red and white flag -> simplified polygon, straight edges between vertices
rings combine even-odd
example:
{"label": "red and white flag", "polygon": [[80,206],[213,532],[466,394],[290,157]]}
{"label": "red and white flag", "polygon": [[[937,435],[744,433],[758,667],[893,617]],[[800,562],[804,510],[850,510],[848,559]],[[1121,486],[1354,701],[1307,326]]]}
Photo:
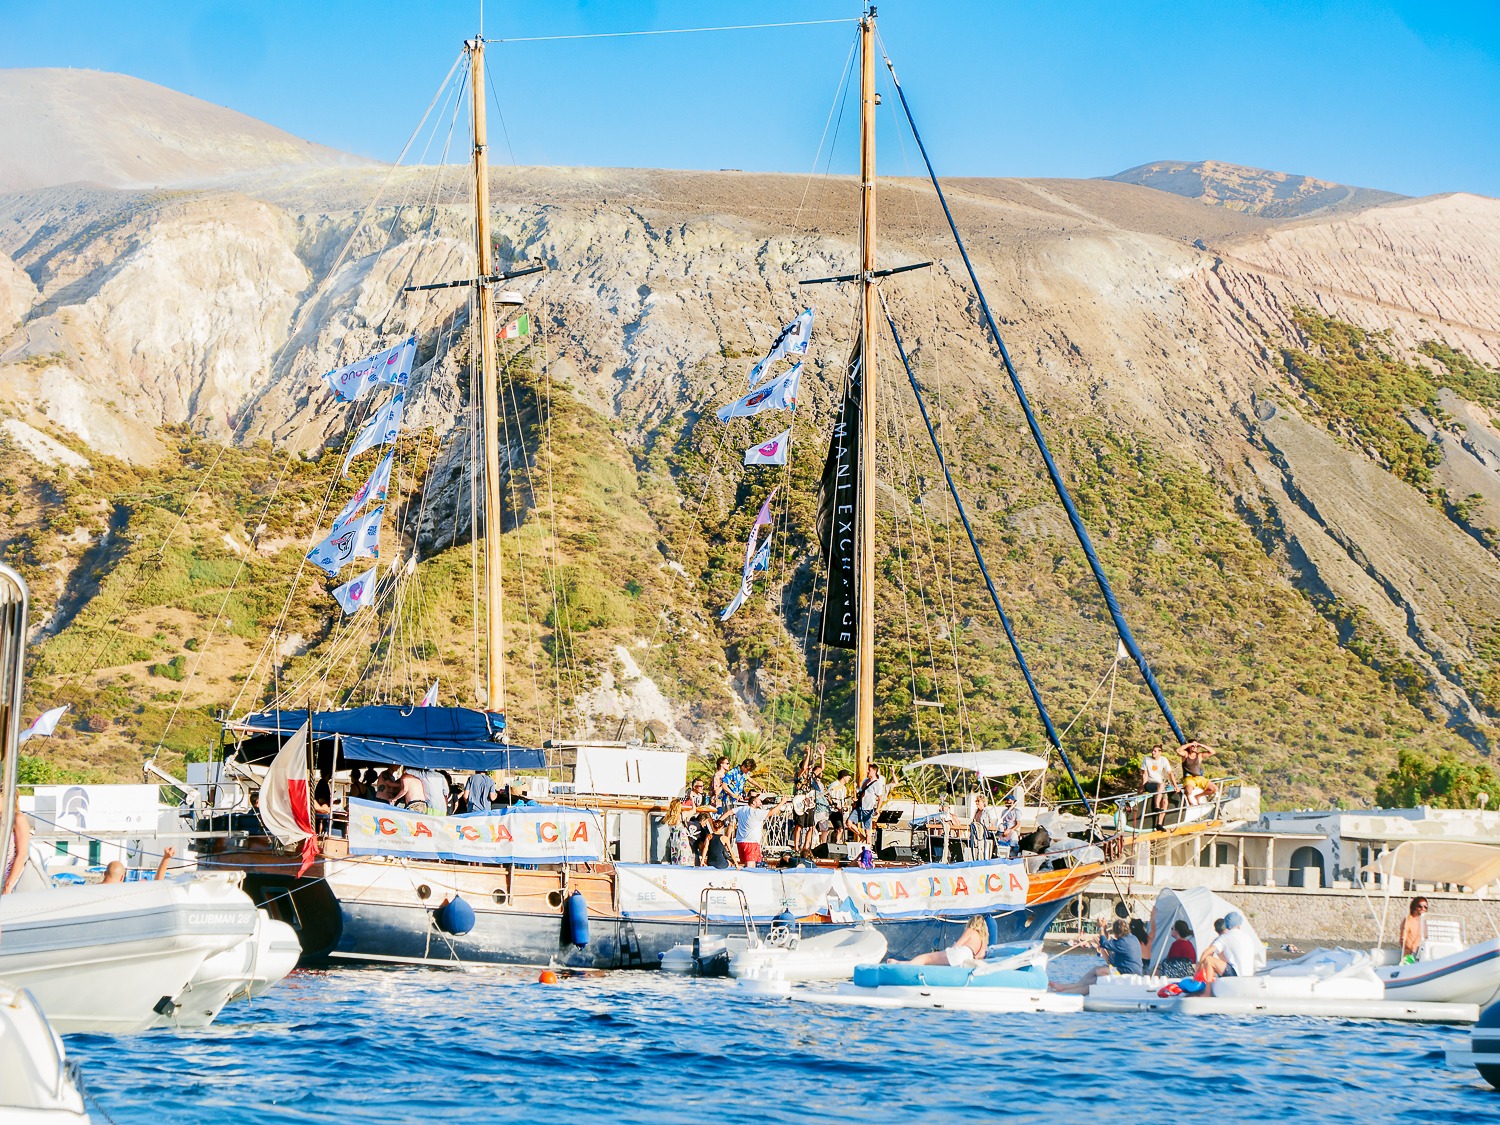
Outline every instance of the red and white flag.
{"label": "red and white flag", "polygon": [[433,707],[437,705],[438,695],[438,681],[434,681],[424,695],[418,706],[423,707]]}
{"label": "red and white flag", "polygon": [[791,428],[789,427],[781,433],[758,445],[752,447],[745,452],[744,461],[745,466],[760,465],[785,465],[788,458],[791,434]]}
{"label": "red and white flag", "polygon": [[268,832],[284,845],[302,844],[302,861],[297,877],[303,876],[317,856],[317,842],[312,823],[308,761],[309,719],[281,748],[269,769],[260,789],[260,817]]}

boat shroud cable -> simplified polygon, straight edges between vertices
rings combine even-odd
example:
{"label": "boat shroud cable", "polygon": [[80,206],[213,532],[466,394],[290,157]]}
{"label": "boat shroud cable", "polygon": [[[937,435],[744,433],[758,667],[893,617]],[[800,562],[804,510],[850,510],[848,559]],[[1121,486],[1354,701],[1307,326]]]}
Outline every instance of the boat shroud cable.
{"label": "boat shroud cable", "polygon": [[926,404],[898,331],[882,296],[881,307],[928,433],[936,456],[994,606],[1046,733],[1049,743],[1056,749],[1087,812],[1092,815],[1093,807],[1063,746],[1052,719],[1022,651],[1011,620],[1000,599],[966,510],[956,486],[929,416]]}
{"label": "boat shroud cable", "polygon": [[1044,463],[1052,484],[1085,555],[1120,639],[1133,659],[1161,712],[1180,744],[1188,741],[1126,621],[1079,513],[1056,464],[990,308],[940,182],[916,125],[907,98],[887,54],[884,59],[914,138],[975,292],[985,321]]}

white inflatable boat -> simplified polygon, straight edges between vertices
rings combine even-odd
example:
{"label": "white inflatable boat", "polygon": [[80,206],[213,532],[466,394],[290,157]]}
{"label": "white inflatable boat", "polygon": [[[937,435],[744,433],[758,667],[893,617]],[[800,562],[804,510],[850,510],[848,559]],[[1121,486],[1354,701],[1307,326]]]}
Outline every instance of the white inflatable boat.
{"label": "white inflatable boat", "polygon": [[888,946],[886,938],[868,925],[837,930],[804,937],[791,930],[774,930],[764,941],[758,940],[729,956],[728,972],[737,979],[772,980],[794,982],[851,980],[858,965],[877,965],[885,956]]}
{"label": "white inflatable boat", "polygon": [[1472,1003],[1482,1008],[1494,1001],[1500,993],[1500,937],[1488,941],[1456,949],[1443,955],[1426,957],[1411,963],[1380,966],[1375,971],[1383,983],[1386,998],[1392,1000]]}
{"label": "white inflatable boat", "polygon": [[790,993],[793,1000],[816,1004],[886,1008],[925,1008],[1001,1012],[1078,1012],[1083,1006],[1083,997],[1049,992],[1046,970],[1046,956],[1039,944],[1013,944],[993,948],[985,960],[967,966],[923,965],[901,962],[857,966],[851,983],[839,985],[835,991],[800,989]]}
{"label": "white inflatable boat", "polygon": [[1091,1011],[1165,1011],[1191,1015],[1287,1015],[1471,1024],[1479,1018],[1477,1005],[1397,1000],[1390,999],[1367,954],[1347,949],[1319,950],[1292,961],[1274,963],[1265,972],[1218,979],[1204,992],[1163,996],[1160,991],[1178,982],[1155,976],[1117,975],[1102,978],[1091,987],[1083,1007]]}
{"label": "white inflatable boat", "polygon": [[86,1125],[90,1122],[74,1070],[67,1062],[64,1046],[33,997],[26,991],[0,982],[0,1120],[9,1125]]}

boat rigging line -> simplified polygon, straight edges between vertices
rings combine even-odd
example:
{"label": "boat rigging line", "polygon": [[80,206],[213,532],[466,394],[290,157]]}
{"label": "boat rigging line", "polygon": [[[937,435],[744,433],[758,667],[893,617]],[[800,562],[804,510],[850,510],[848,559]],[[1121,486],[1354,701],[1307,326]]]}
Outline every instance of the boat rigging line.
{"label": "boat rigging line", "polygon": [[1025,416],[1028,427],[1041,455],[1053,486],[1085,555],[1120,639],[1134,661],[1165,719],[1181,744],[1188,741],[1126,621],[1079,513],[1052,455],[997,325],[941,185],[916,125],[907,99],[888,54],[883,56],[906,118],[979,302],[985,322],[998,350],[1010,382]]}
{"label": "boat rigging line", "polygon": [[831,19],[688,28],[644,30],[504,38],[486,38],[484,42],[498,44],[531,43],[633,37],[646,37],[685,34],[739,31],[859,23],[858,18],[835,18]]}
{"label": "boat rigging line", "polygon": [[1045,730],[1049,743],[1057,750],[1086,810],[1092,815],[1092,805],[1064,748],[1022,651],[1011,620],[1000,599],[965,508],[950,472],[902,341],[882,295],[881,307],[924,422],[936,456],[994,606]]}

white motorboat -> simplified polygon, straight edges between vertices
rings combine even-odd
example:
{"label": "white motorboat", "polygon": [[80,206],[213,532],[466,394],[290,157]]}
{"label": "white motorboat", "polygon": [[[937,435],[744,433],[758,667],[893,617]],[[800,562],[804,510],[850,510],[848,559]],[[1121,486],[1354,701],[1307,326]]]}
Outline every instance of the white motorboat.
{"label": "white motorboat", "polygon": [[182,994],[175,998],[169,1011],[162,1013],[154,1023],[156,1027],[201,1028],[210,1025],[226,1004],[237,998],[250,999],[260,995],[291,972],[300,958],[301,950],[296,933],[289,925],[269,918],[265,911],[258,911],[254,931],[250,936],[225,950],[207,957]]}
{"label": "white motorboat", "polygon": [[0,898],[0,979],[31,990],[60,1032],[134,1033],[155,1026],[205,1026],[232,996],[266,988],[295,965],[296,934],[288,925],[269,919],[239,888],[239,876],[215,873],[182,880],[37,888],[28,877],[28,888]]}
{"label": "white motorboat", "polygon": [[[1413,962],[1401,963],[1399,951],[1378,950],[1386,962],[1375,970],[1384,983],[1388,1000],[1472,1003],[1483,1007],[1500,997],[1500,936],[1475,944],[1466,943],[1460,919],[1428,916],[1424,920],[1426,936]],[[1383,853],[1363,869],[1380,876],[1385,890],[1385,917],[1376,918],[1382,940],[1385,934],[1394,888],[1408,881],[1430,885],[1457,885],[1478,892],[1500,878],[1500,848],[1479,844],[1424,840],[1403,842],[1391,851]]]}
{"label": "white motorboat", "polygon": [[1500,996],[1500,937],[1488,941],[1462,947],[1445,955],[1379,967],[1375,971],[1383,982],[1386,998],[1398,1000],[1473,1003],[1483,1008]]}
{"label": "white motorboat", "polygon": [[1037,943],[1017,943],[992,948],[985,959],[966,966],[928,965],[899,962],[857,966],[851,983],[839,985],[835,991],[800,989],[790,995],[796,1001],[829,1005],[883,1008],[927,1008],[1003,1012],[1078,1012],[1083,1006],[1083,996],[1049,992],[1045,953]]}
{"label": "white motorboat", "polygon": [[64,1047],[36,1001],[27,991],[0,982],[0,1122],[12,1125],[86,1125],[90,1121],[73,1067],[67,1063]]}
{"label": "white motorboat", "polygon": [[888,946],[886,938],[871,927],[861,926],[821,933],[804,938],[791,928],[776,928],[765,940],[757,939],[730,957],[728,968],[730,976],[741,979],[772,979],[790,982],[852,980],[857,966],[878,964],[885,956]]}

